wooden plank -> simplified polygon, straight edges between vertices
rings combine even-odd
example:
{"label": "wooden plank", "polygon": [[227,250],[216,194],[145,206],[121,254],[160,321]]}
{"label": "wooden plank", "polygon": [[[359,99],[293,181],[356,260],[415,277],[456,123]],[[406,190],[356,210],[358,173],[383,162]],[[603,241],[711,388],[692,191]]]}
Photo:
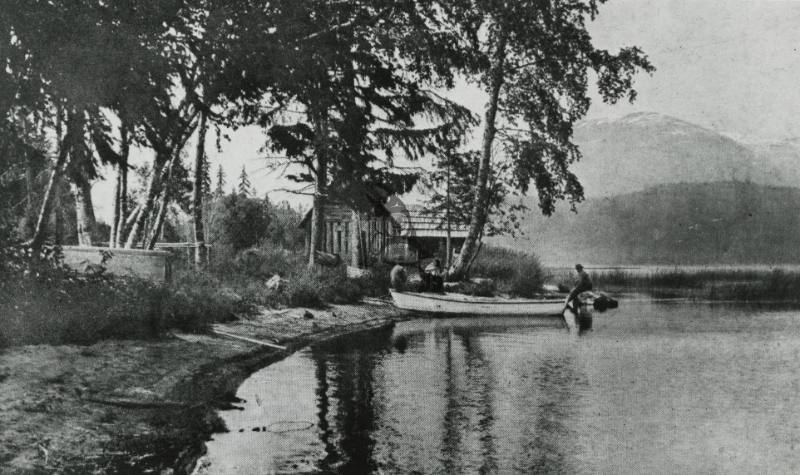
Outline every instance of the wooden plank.
{"label": "wooden plank", "polygon": [[274,348],[285,351],[287,348],[283,346],[254,339],[238,335],[220,330],[215,328],[212,332],[219,335],[248,342],[254,344]]}

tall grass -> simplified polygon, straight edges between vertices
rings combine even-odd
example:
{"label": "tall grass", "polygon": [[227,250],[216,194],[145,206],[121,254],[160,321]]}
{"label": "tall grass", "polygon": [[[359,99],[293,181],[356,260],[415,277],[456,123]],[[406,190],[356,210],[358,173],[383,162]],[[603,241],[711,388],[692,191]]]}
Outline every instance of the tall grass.
{"label": "tall grass", "polygon": [[661,297],[684,297],[717,300],[748,300],[800,302],[800,271],[739,269],[722,269],[687,271],[678,269],[644,274],[629,271],[591,272],[595,287],[610,291],[633,291],[642,292]]}
{"label": "tall grass", "polygon": [[541,293],[545,277],[543,268],[537,257],[532,254],[507,248],[491,247],[484,247],[475,260],[470,271],[470,275],[492,279],[497,291],[523,297],[533,297]]}
{"label": "tall grass", "polygon": [[[343,268],[308,270],[303,256],[278,249],[257,248],[245,251],[232,258],[227,265],[212,266],[204,271],[180,269],[170,283],[156,283],[140,279],[105,276],[83,276],[59,263],[57,257],[46,261],[32,260],[23,252],[0,256],[8,259],[0,261],[0,347],[25,344],[88,344],[105,339],[138,339],[155,338],[169,329],[198,332],[207,331],[212,323],[225,321],[254,310],[259,306],[276,307],[296,306],[321,307],[329,303],[351,303],[359,301],[363,295],[384,295],[388,288],[388,273],[349,280]],[[282,284],[277,288],[269,288],[265,281],[277,274],[283,278]]]}

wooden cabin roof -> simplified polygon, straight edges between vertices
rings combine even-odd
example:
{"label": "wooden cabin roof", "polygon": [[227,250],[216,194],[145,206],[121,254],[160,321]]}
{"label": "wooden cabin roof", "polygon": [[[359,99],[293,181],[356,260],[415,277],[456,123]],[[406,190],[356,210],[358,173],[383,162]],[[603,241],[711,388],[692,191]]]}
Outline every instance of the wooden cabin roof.
{"label": "wooden cabin roof", "polygon": [[[446,213],[442,212],[433,213],[418,206],[413,206],[408,208],[404,218],[405,223],[397,223],[401,225],[401,235],[411,237],[420,237],[443,238],[447,236],[447,218]],[[468,231],[468,224],[451,218],[450,225],[450,234],[452,238],[466,238]]]}
{"label": "wooden cabin roof", "polygon": [[[433,238],[445,238],[447,234],[447,215],[443,212],[430,212],[419,206],[409,206],[401,213],[392,213],[385,208],[377,211],[376,215],[389,216],[400,228],[400,235],[406,237]],[[350,208],[346,205],[339,203],[327,203],[325,207],[325,216],[330,217],[336,217],[344,221],[350,221]],[[451,238],[466,238],[468,231],[468,224],[452,218],[450,224],[450,232]],[[308,210],[299,227],[304,227],[311,218],[312,210]]]}

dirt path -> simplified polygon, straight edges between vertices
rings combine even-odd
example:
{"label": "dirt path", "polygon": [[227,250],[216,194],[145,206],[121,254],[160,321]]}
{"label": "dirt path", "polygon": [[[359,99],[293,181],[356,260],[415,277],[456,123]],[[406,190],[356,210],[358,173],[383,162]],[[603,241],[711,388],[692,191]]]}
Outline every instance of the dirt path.
{"label": "dirt path", "polygon": [[[277,312],[263,311],[257,316],[214,327],[219,331],[234,336],[206,335],[173,335],[157,341],[108,341],[89,346],[30,346],[10,348],[0,351],[0,473],[94,473],[123,472],[182,473],[190,469],[210,434],[223,428],[214,410],[230,403],[240,383],[254,371],[312,342],[346,333],[384,326],[408,317],[389,305],[372,302],[364,305],[331,306],[328,310],[292,309]],[[237,336],[285,346],[285,351],[241,340]]]}

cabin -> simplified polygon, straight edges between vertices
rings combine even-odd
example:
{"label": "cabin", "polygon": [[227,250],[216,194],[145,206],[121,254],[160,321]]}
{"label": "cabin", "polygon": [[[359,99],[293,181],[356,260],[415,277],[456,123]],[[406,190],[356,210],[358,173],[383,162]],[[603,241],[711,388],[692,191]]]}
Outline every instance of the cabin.
{"label": "cabin", "polygon": [[[448,226],[451,243],[451,255],[459,249],[467,235],[467,224],[452,219],[448,221],[447,213],[433,213],[425,210],[420,206],[405,206],[397,197],[391,196],[385,203],[375,204],[369,212],[357,211],[345,204],[335,202],[326,204],[324,210],[324,224],[321,251],[339,256],[342,262],[350,266],[365,269],[379,263],[390,263],[413,264],[423,259],[437,257],[441,259],[443,264],[447,261],[447,244]],[[312,210],[308,210],[300,225],[305,235],[306,256],[310,251]]]}

